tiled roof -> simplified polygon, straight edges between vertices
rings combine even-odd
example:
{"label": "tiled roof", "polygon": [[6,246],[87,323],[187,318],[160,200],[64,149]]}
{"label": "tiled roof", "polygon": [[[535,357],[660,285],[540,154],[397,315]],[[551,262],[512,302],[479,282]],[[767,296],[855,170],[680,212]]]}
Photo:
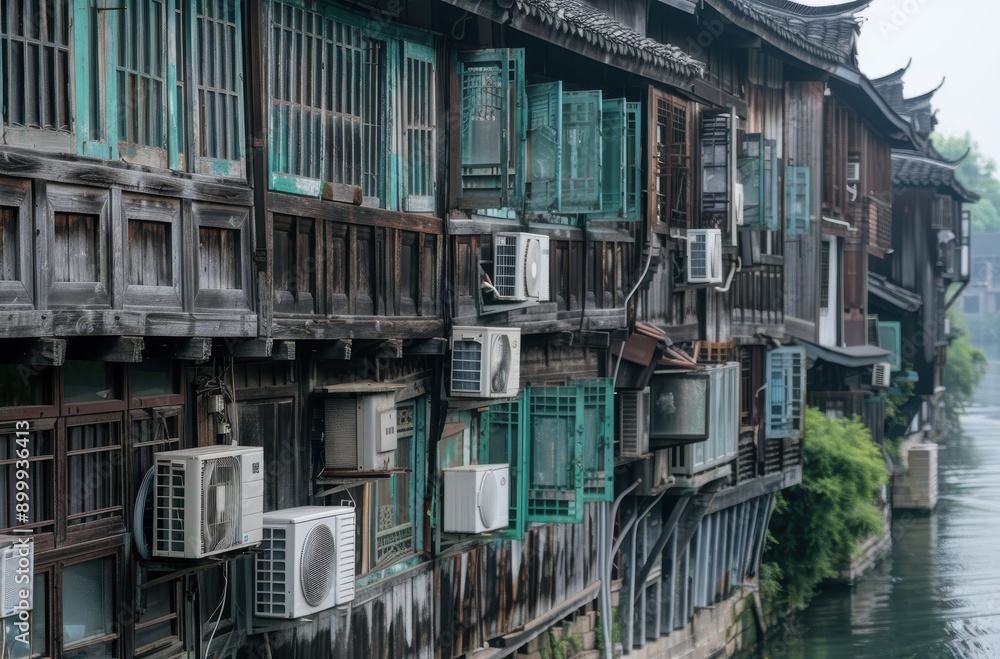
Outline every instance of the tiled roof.
{"label": "tiled roof", "polygon": [[858,0],[838,5],[823,7],[810,7],[786,0],[717,0],[733,7],[754,21],[767,28],[778,37],[803,50],[821,58],[843,64],[856,65],[856,38],[860,30],[860,23],[854,14],[870,4],[871,0]]}
{"label": "tiled roof", "polygon": [[935,92],[940,88],[944,81],[936,88],[918,96],[906,98],[903,92],[904,87],[903,76],[910,65],[887,75],[872,81],[876,89],[893,109],[902,117],[910,121],[918,134],[925,138],[932,132],[937,122],[931,100]]}
{"label": "tiled roof", "polygon": [[939,160],[915,152],[896,151],[892,152],[892,179],[894,188],[945,188],[964,201],[972,203],[978,200],[979,196],[965,188],[956,177],[957,163],[950,163]]}
{"label": "tiled roof", "polygon": [[612,53],[634,57],[646,63],[665,68],[676,74],[688,77],[700,77],[704,75],[705,65],[674,46],[653,40],[620,23],[604,13],[577,0],[516,0],[515,8],[518,12],[526,14],[559,31],[582,38]]}

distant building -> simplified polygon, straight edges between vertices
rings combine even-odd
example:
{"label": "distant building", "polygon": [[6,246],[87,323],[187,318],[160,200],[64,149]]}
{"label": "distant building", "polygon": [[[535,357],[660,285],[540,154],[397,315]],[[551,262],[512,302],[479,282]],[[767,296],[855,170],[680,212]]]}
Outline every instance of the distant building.
{"label": "distant building", "polygon": [[988,318],[1000,311],[1000,233],[985,233],[983,234],[974,234],[971,244],[971,274],[969,283],[961,296],[961,309],[968,318]]}

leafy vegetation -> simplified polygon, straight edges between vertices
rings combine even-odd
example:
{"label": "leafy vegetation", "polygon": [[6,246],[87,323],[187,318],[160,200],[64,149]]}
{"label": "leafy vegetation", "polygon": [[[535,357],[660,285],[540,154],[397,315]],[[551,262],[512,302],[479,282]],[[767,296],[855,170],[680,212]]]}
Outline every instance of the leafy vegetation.
{"label": "leafy vegetation", "polygon": [[968,150],[968,155],[958,167],[957,177],[963,185],[981,196],[980,202],[965,207],[971,211],[973,232],[1000,232],[1000,182],[997,178],[997,163],[981,153],[976,143],[967,132],[964,136],[945,136],[938,134],[933,134],[933,144],[942,155],[953,160],[962,157]]}
{"label": "leafy vegetation", "polygon": [[789,608],[801,608],[807,604],[821,582],[836,575],[854,553],[862,540],[882,531],[882,515],[877,504],[880,488],[888,479],[887,469],[879,448],[873,443],[866,427],[857,419],[830,419],[814,408],[807,408],[803,444],[804,460],[802,484],[778,493],[775,511],[770,525],[769,542],[762,571],[762,592],[766,594],[775,592],[778,583]]}
{"label": "leafy vegetation", "polygon": [[953,421],[964,412],[965,407],[972,398],[976,388],[988,369],[988,360],[985,354],[973,346],[968,339],[968,325],[964,316],[952,308],[949,312],[953,334],[957,334],[957,338],[953,339],[948,348],[948,355],[944,371],[944,384],[946,388],[944,396],[945,411]]}

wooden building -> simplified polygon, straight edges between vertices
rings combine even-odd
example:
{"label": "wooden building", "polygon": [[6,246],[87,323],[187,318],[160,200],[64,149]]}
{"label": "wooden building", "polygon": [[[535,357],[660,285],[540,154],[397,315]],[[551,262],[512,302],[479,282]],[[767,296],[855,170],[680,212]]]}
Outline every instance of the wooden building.
{"label": "wooden building", "polygon": [[[891,250],[890,147],[910,145],[907,126],[856,68],[856,14],[866,1],[819,9],[777,0],[633,3],[568,0],[349,2],[267,0],[126,2],[106,9],[86,0],[9,1],[0,22],[0,436],[0,490],[12,495],[18,486],[17,430],[30,428],[30,511],[19,521],[13,495],[0,506],[0,532],[22,527],[34,532],[33,654],[51,657],[440,657],[508,655],[578,608],[597,609],[610,626],[612,590],[618,594],[625,652],[689,626],[695,610],[725,601],[756,577],[775,491],[799,482],[808,344],[865,361],[867,299],[868,263]],[[197,558],[166,555],[177,512],[200,492],[180,490],[153,454],[234,444],[261,449],[255,467],[264,540],[216,535]],[[336,606],[278,602],[275,512],[308,505],[347,506],[351,522],[337,539],[338,570],[319,570],[316,581],[338,583]],[[229,534],[234,506],[248,515],[250,497],[216,495],[203,470],[204,497]],[[505,499],[480,500],[481,483],[457,485],[464,472],[507,490]],[[289,573],[308,574],[293,552]]]}

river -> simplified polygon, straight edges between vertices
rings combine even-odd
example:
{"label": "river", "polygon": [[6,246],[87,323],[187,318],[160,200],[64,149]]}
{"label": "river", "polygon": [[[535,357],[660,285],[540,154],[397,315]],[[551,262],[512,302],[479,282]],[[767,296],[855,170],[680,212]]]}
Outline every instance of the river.
{"label": "river", "polygon": [[820,593],[782,638],[772,645],[764,655],[770,659],[809,659],[1000,658],[1000,361],[994,360],[961,424],[961,430],[942,439],[939,455],[939,502],[932,516],[897,511],[893,519],[893,549],[891,557],[852,589],[831,589]]}

